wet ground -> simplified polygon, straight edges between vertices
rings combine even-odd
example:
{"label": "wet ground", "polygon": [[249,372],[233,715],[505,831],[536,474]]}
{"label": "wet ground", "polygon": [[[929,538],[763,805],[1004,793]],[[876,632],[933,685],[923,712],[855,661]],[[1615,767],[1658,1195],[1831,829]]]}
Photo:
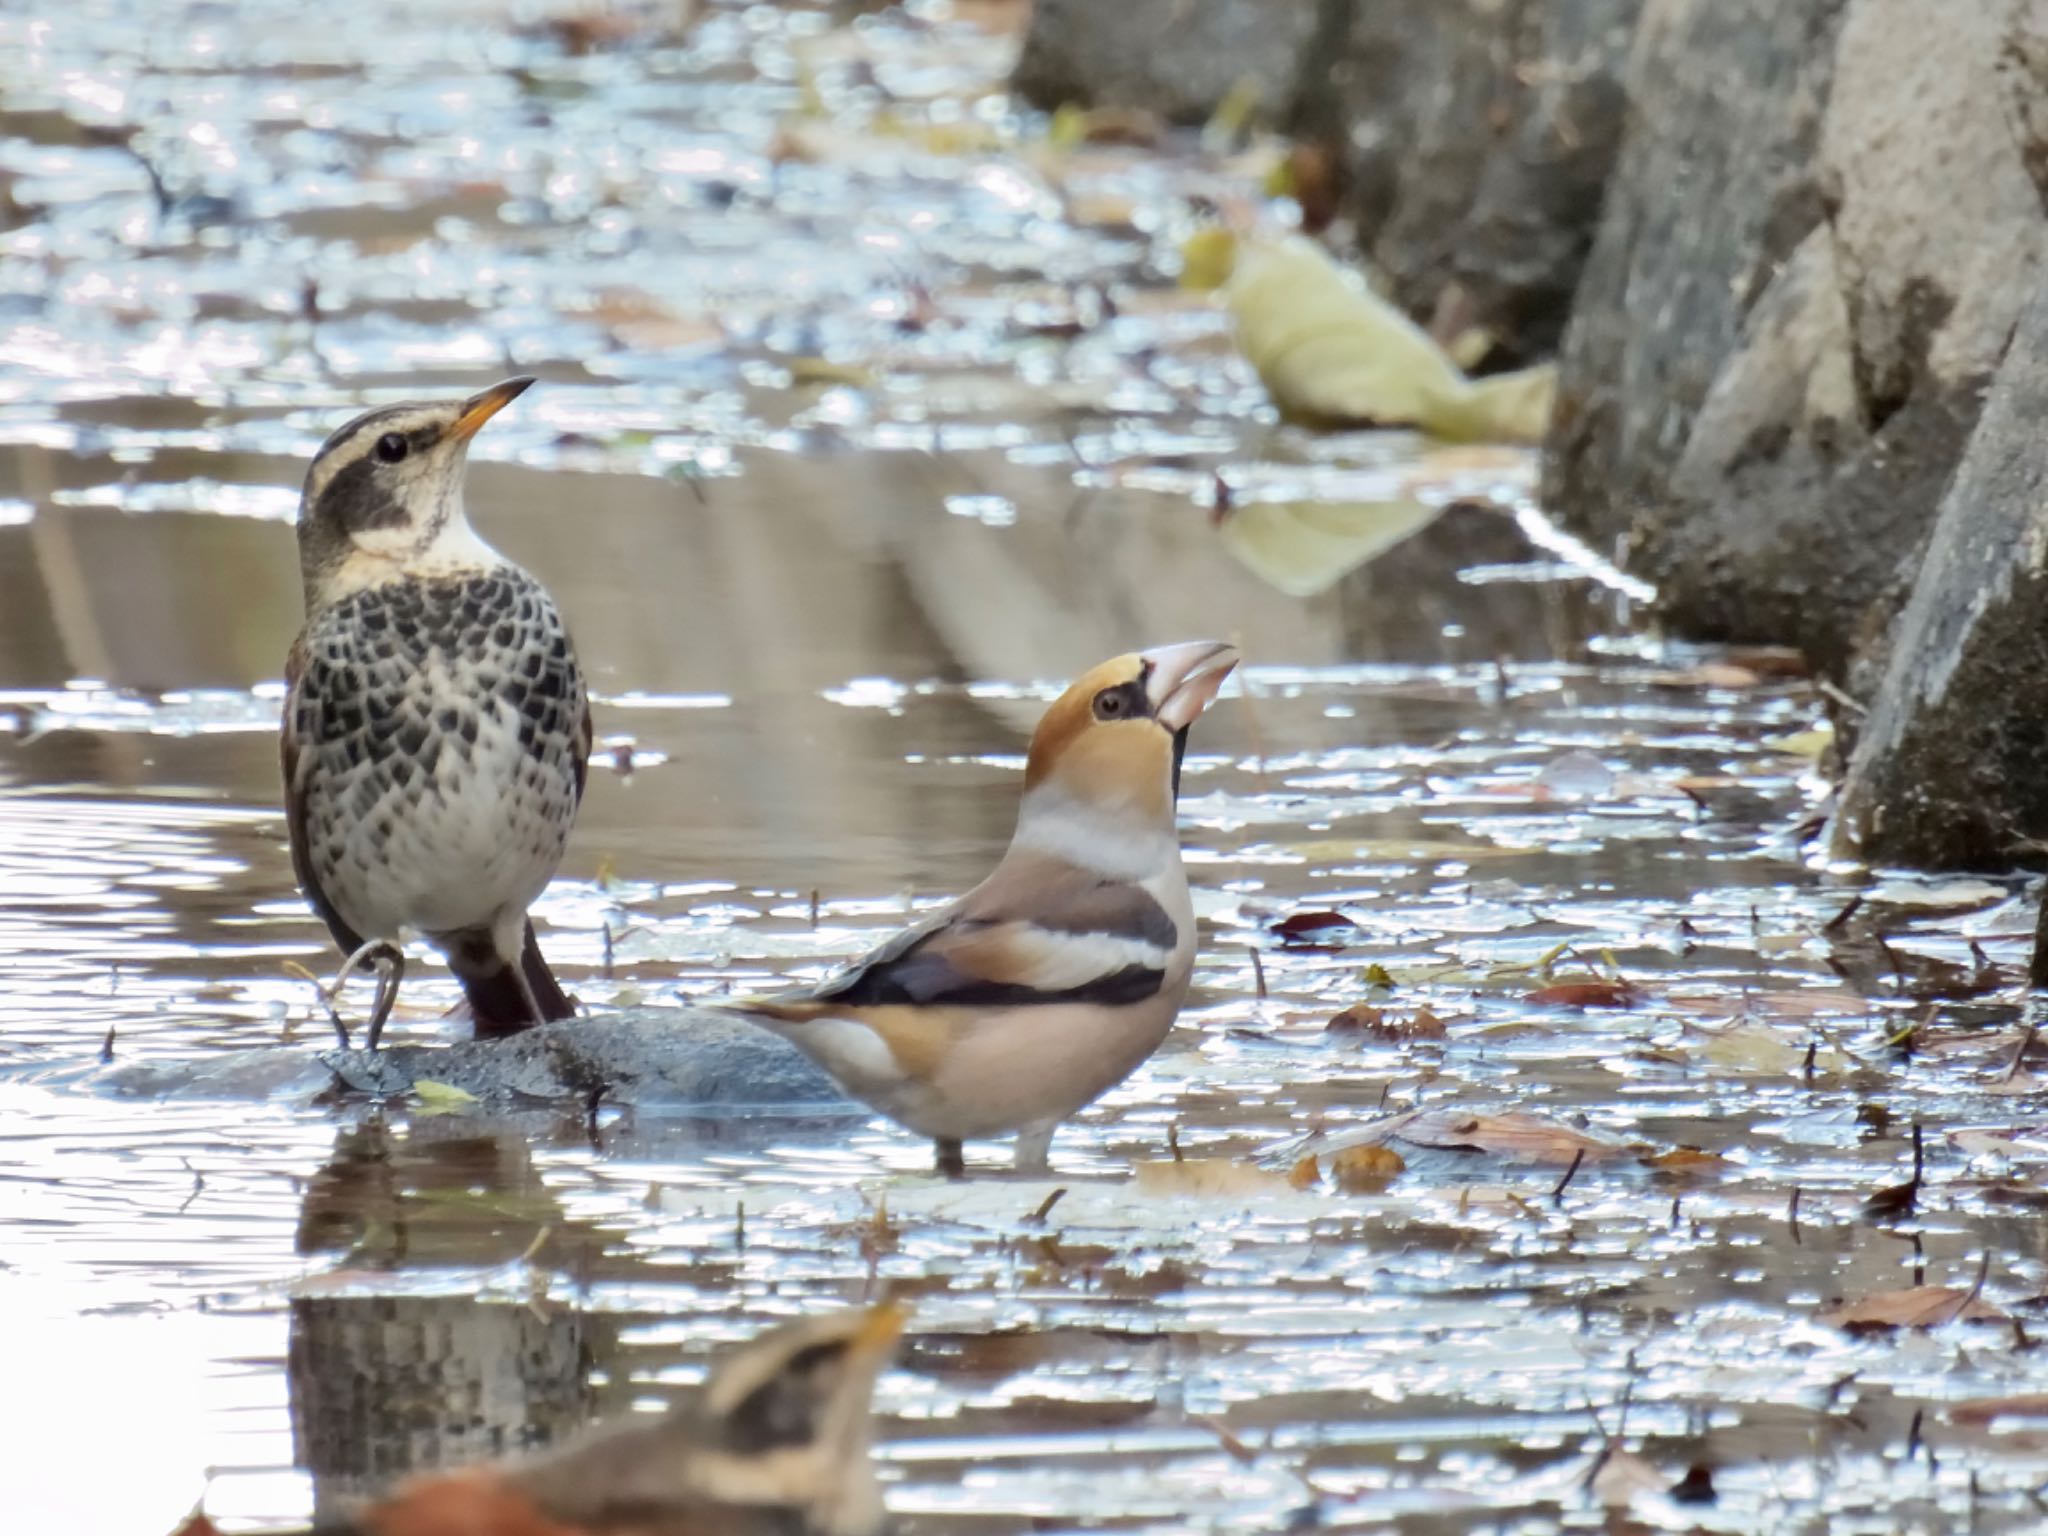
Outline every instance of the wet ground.
{"label": "wet ground", "polygon": [[[9,1321],[0,1501],[27,1528],[153,1536],[199,1500],[229,1531],[291,1523],[411,1468],[536,1441],[597,1413],[658,1405],[764,1321],[901,1286],[919,1298],[903,1363],[880,1386],[890,1498],[909,1530],[2023,1530],[2043,1519],[2047,1142],[2017,979],[2032,918],[2016,886],[1819,868],[1818,699],[1778,658],[1678,655],[1638,631],[1629,586],[1543,526],[1516,455],[1278,427],[1212,304],[1173,287],[1174,253],[1205,207],[1258,197],[1257,153],[1044,124],[1000,93],[1019,8],[1004,1],[903,11],[365,3],[308,24],[298,6],[102,3],[0,13],[0,1307]],[[1054,1184],[926,1179],[927,1149],[879,1122],[536,1112],[505,1123],[429,1104],[120,1097],[98,1064],[184,1066],[267,1044],[294,1078],[328,1037],[301,968],[334,962],[292,888],[274,772],[278,675],[299,608],[290,522],[304,459],[361,402],[475,387],[515,371],[544,380],[477,443],[475,521],[557,592],[595,681],[603,754],[567,866],[537,915],[556,967],[587,1005],[707,996],[831,964],[984,872],[1007,836],[1024,736],[1061,679],[1127,646],[1215,633],[1245,646],[1244,686],[1198,729],[1182,812],[1206,939],[1194,998],[1168,1048],[1056,1142]],[[1461,504],[1361,570],[1339,568],[1416,494]],[[454,989],[434,970],[409,986],[393,1036],[437,1039]]]}

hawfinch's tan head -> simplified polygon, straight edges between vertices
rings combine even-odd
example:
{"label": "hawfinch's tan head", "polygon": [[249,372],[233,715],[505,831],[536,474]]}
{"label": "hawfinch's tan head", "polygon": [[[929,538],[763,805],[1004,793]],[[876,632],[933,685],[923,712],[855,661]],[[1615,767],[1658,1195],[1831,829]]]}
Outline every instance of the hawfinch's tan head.
{"label": "hawfinch's tan head", "polygon": [[1081,677],[1048,709],[1031,741],[1025,777],[1026,795],[1043,786],[1054,786],[1068,799],[1095,808],[1170,821],[1189,729],[1240,660],[1235,648],[1222,642],[1198,641],[1160,647],[1107,660]]}

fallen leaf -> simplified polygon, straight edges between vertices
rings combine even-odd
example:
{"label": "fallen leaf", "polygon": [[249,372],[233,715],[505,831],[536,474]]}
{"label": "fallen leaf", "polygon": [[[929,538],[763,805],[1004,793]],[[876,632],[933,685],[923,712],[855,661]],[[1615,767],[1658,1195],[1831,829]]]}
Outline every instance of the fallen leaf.
{"label": "fallen leaf", "polygon": [[[1803,1070],[1812,1036],[1782,1031],[1763,1024],[1736,1024],[1719,1030],[1698,1030],[1700,1042],[1693,1050],[1698,1057],[1716,1065],[1738,1071],[1792,1075]],[[1821,1065],[1817,1049],[1815,1063],[1817,1071]]]}
{"label": "fallen leaf", "polygon": [[1835,733],[1832,724],[1824,722],[1809,730],[1764,738],[1764,745],[1781,752],[1809,759],[1818,759],[1834,745]]}
{"label": "fallen leaf", "polygon": [[1419,1008],[1408,1018],[1392,1017],[1384,1010],[1367,1003],[1358,1003],[1345,1008],[1326,1025],[1325,1032],[1342,1036],[1360,1037],[1385,1042],[1400,1042],[1414,1040],[1443,1040],[1447,1034],[1444,1024],[1428,1008]]}
{"label": "fallen leaf", "polygon": [[1730,1166],[1729,1160],[1721,1155],[1690,1146],[1678,1146],[1659,1153],[1644,1156],[1642,1160],[1645,1165],[1666,1174],[1707,1174],[1720,1172]]}
{"label": "fallen leaf", "polygon": [[1272,930],[1285,939],[1291,940],[1323,935],[1331,932],[1355,927],[1351,919],[1336,911],[1299,911],[1278,920],[1272,925]]}
{"label": "fallen leaf", "polygon": [[173,1532],[171,1536],[220,1536],[218,1529],[208,1516],[203,1513],[195,1511]]}
{"label": "fallen leaf", "polygon": [[1329,1160],[1330,1177],[1340,1191],[1353,1194],[1382,1192],[1390,1182],[1406,1168],[1405,1160],[1393,1149],[1383,1145],[1364,1144],[1344,1147],[1331,1154]]}
{"label": "fallen leaf", "polygon": [[424,1112],[429,1114],[462,1113],[479,1103],[476,1096],[463,1088],[431,1079],[420,1078],[413,1081],[412,1090]]}
{"label": "fallen leaf", "polygon": [[1316,596],[1334,586],[1348,573],[1409,538],[1440,516],[1443,508],[1398,496],[1382,501],[1330,502],[1304,501],[1251,501],[1234,507],[1221,521],[1218,533],[1227,551],[1251,572],[1281,592],[1298,597]]}
{"label": "fallen leaf", "polygon": [[1996,1155],[2014,1159],[2048,1158],[2048,1126],[2024,1126],[2006,1129],[1982,1127],[1965,1127],[1947,1131],[1946,1136],[1950,1142],[1971,1155]]}
{"label": "fallen leaf", "polygon": [[1709,663],[1681,670],[1651,673],[1643,679],[1649,686],[1667,688],[1704,688],[1745,689],[1753,687],[1762,681],[1760,674],[1747,667],[1724,663]]}
{"label": "fallen leaf", "polygon": [[1282,414],[1316,421],[1414,427],[1434,436],[1459,441],[1536,442],[1548,426],[1556,373],[1547,365],[1475,381],[1467,378],[1429,335],[1389,302],[1372,293],[1312,242],[1299,236],[1276,238],[1248,237],[1238,242],[1225,294],[1240,346]]}
{"label": "fallen leaf", "polygon": [[1288,1183],[1295,1190],[1310,1190],[1320,1187],[1322,1175],[1317,1158],[1312,1155],[1300,1159],[1289,1172]]}
{"label": "fallen leaf", "polygon": [[1165,1197],[1236,1197],[1265,1194],[1290,1188],[1290,1176],[1248,1162],[1227,1158],[1188,1158],[1136,1161],[1132,1167],[1136,1186],[1141,1194]]}
{"label": "fallen leaf", "polygon": [[1982,1321],[2005,1321],[2007,1314],[1975,1294],[1971,1288],[1951,1286],[1918,1286],[1906,1289],[1873,1292],[1857,1300],[1836,1303],[1821,1309],[1817,1320],[1851,1331],[1877,1331],[1899,1328],[1932,1328],[1959,1320]]}
{"label": "fallen leaf", "polygon": [[1417,1146],[1441,1149],[1474,1149],[1519,1160],[1566,1164],[1583,1155],[1588,1161],[1614,1155],[1628,1149],[1534,1114],[1518,1111],[1487,1115],[1445,1107],[1411,1111],[1368,1128],[1355,1144],[1381,1143],[1395,1138]]}
{"label": "fallen leaf", "polygon": [[2048,1393],[2031,1393],[1998,1397],[1971,1399],[1951,1404],[1944,1411],[1951,1422],[1963,1425],[1985,1425],[2002,1418],[2048,1418]]}
{"label": "fallen leaf", "polygon": [[2005,899],[2011,892],[2004,887],[1976,879],[1960,879],[1930,882],[1896,879],[1884,883],[1868,893],[1867,900],[1874,904],[1930,909],[1954,909],[1978,907]]}
{"label": "fallen leaf", "polygon": [[1643,993],[1625,980],[1595,979],[1555,983],[1525,994],[1524,1001],[1535,1004],[1584,1008],[1631,1008],[1641,1001]]}

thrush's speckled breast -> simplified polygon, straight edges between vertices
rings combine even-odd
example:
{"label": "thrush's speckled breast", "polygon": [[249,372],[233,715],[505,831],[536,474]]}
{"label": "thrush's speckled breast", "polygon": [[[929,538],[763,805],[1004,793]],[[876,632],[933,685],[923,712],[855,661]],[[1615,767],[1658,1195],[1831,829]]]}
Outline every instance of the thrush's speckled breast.
{"label": "thrush's speckled breast", "polygon": [[[361,416],[330,438],[309,474],[299,530],[309,618],[292,652],[282,746],[294,866],[307,896],[346,953],[416,931],[441,947],[464,986],[479,1035],[502,1034],[573,1012],[541,955],[526,914],[561,862],[584,784],[591,726],[583,681],[563,619],[541,583],[487,546],[469,527],[461,496],[468,437],[530,381],[514,381],[465,402],[396,405]],[[389,1003],[381,994],[372,1038]]]}

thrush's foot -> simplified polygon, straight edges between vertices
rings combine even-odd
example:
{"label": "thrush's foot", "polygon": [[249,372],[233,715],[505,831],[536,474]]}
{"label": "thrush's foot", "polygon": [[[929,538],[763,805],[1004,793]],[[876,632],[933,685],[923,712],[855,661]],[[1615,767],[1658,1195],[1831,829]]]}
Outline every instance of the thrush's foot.
{"label": "thrush's foot", "polygon": [[377,1049],[383,1027],[393,1007],[405,967],[403,951],[390,940],[379,938],[367,941],[347,958],[326,994],[343,1048],[348,1047],[348,1034],[333,1006],[349,978],[364,965],[374,965],[378,974],[378,986],[366,1032],[366,1049],[373,1052]]}

